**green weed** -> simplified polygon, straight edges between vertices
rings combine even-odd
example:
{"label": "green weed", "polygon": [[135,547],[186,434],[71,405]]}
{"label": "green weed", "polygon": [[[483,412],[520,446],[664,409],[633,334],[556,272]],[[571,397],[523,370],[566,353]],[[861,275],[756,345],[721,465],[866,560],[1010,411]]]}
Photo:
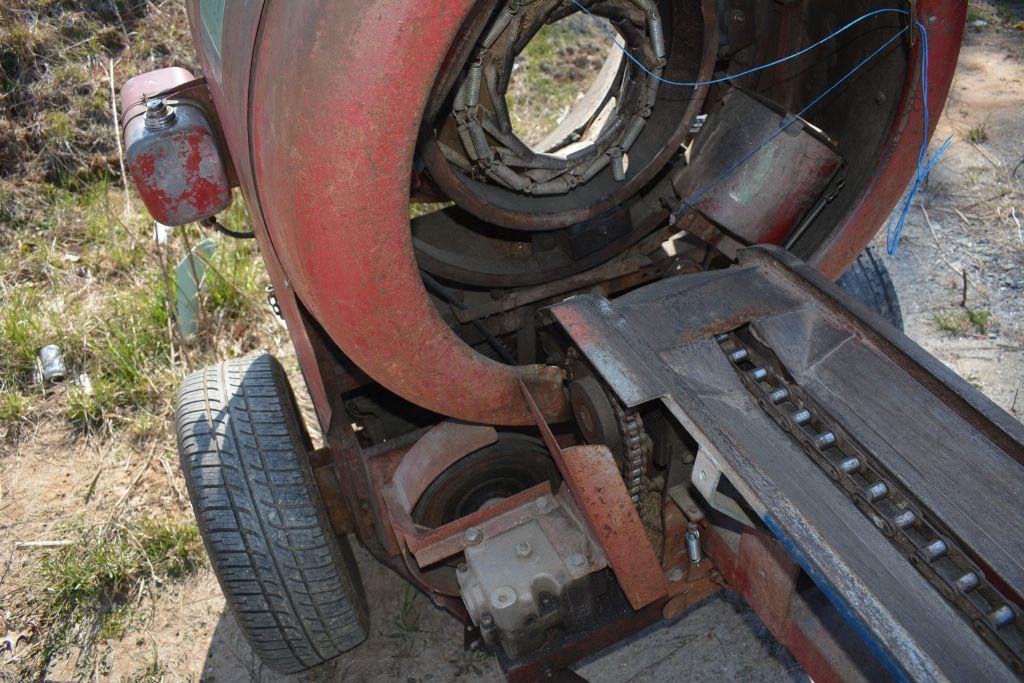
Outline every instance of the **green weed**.
{"label": "green weed", "polygon": [[994,317],[990,311],[982,310],[966,309],[952,313],[934,315],[933,320],[939,330],[953,336],[965,336],[971,334],[983,335],[988,333],[994,323]]}
{"label": "green weed", "polygon": [[85,427],[96,427],[117,411],[141,409],[171,390],[173,379],[168,367],[169,345],[168,327],[170,318],[166,299],[156,278],[105,302],[103,315],[93,315],[88,322],[74,328],[65,339],[65,356],[71,367],[80,368],[91,378],[91,390],[76,385],[67,392],[65,407],[67,416],[72,422]]}
{"label": "green weed", "polygon": [[160,661],[155,644],[152,657],[147,659],[140,670],[134,673],[126,679],[124,679],[124,683],[159,683],[167,677],[168,671],[166,666]]}
{"label": "green weed", "polygon": [[145,519],[133,526],[116,525],[106,529],[79,527],[68,530],[75,543],[65,548],[51,553],[42,560],[40,578],[45,586],[44,611],[49,636],[44,644],[40,670],[44,671],[50,659],[72,645],[88,653],[104,641],[122,636],[137,620],[136,601],[146,585],[182,577],[196,570],[203,562],[203,551],[197,528],[193,524],[166,519]]}
{"label": "green weed", "polygon": [[14,390],[4,390],[0,392],[0,425],[14,423],[20,420],[28,410],[30,403],[29,399],[20,393]]}
{"label": "green weed", "polygon": [[989,136],[985,124],[981,123],[971,127],[966,132],[965,136],[968,141],[976,144],[980,144],[989,141]]}
{"label": "green weed", "polygon": [[39,349],[48,343],[49,323],[49,315],[42,309],[39,293],[35,290],[19,287],[9,294],[4,306],[0,306],[0,376],[18,386],[26,387],[32,383]]}
{"label": "green weed", "polygon": [[396,658],[412,658],[418,656],[425,645],[423,641],[423,630],[420,626],[421,613],[417,602],[418,592],[407,584],[404,588],[400,610],[397,614],[387,619],[388,630],[382,630],[382,635],[395,642],[396,648],[392,655]]}
{"label": "green weed", "polygon": [[263,305],[262,290],[266,278],[264,266],[256,254],[253,243],[236,241],[229,238],[220,245],[209,263],[209,268],[205,285],[205,298],[208,312],[219,312],[229,319],[238,319],[253,313],[256,308]]}

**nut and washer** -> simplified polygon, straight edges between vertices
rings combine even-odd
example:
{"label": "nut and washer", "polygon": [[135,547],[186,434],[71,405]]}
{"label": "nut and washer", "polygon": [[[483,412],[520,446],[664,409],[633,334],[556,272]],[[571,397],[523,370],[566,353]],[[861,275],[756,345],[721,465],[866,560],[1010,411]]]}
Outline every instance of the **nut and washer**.
{"label": "nut and washer", "polygon": [[466,530],[464,536],[467,543],[474,545],[478,544],[483,540],[484,534],[480,528],[474,526]]}
{"label": "nut and washer", "polygon": [[586,559],[581,553],[572,553],[567,560],[569,566],[574,569],[579,570],[584,569],[588,564]]}

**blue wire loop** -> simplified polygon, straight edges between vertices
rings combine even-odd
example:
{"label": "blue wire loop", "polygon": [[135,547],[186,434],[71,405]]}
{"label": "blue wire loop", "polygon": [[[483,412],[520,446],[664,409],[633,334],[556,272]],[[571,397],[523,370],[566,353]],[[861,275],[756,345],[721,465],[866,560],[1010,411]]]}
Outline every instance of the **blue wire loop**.
{"label": "blue wire loop", "polygon": [[[903,200],[894,226],[895,213],[887,225],[887,251],[889,255],[895,254],[913,201],[928,175],[952,141],[952,136],[948,138],[932,158],[928,161],[927,152],[930,118],[928,99],[929,48],[927,28],[914,17],[914,23],[921,36],[921,84],[923,96],[923,126],[922,139],[914,182]],[[593,19],[611,39],[614,45],[643,71],[665,85],[681,87],[708,86],[741,78],[779,65],[798,58],[833,40],[850,29],[872,17],[884,14],[898,14],[910,18],[910,11],[897,8],[884,8],[869,12],[848,23],[833,33],[792,54],[762,65],[734,74],[707,81],[673,81],[660,77],[645,66],[621,44],[614,33],[578,0],[571,1]],[[714,187],[760,151],[811,109],[912,28],[908,26],[903,28],[850,71],[831,85],[744,156],[678,208],[672,215],[677,217],[692,207]]]}

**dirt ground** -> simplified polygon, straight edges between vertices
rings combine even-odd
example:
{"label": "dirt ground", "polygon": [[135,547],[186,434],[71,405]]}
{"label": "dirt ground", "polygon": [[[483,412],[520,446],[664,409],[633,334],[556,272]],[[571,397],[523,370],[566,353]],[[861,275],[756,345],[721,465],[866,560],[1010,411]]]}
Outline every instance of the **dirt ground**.
{"label": "dirt ground", "polygon": [[[1024,373],[1024,231],[1024,71],[1024,31],[1004,32],[985,27],[969,29],[946,109],[931,145],[932,152],[951,134],[955,141],[932,172],[926,189],[915,203],[897,254],[885,259],[900,297],[907,334],[1019,419],[1024,409],[1024,396],[1020,396]],[[884,253],[884,233],[876,240],[876,248]],[[963,270],[968,279],[965,307],[964,302]],[[983,325],[962,324],[972,317]]]}
{"label": "dirt ground", "polygon": [[[968,32],[951,96],[931,150],[950,134],[955,138],[913,209],[898,252],[885,260],[899,292],[907,334],[1018,418],[1024,410],[1024,378],[1024,230],[1024,32],[979,25]],[[0,594],[20,585],[15,575],[33,549],[19,549],[14,543],[50,538],[65,518],[88,506],[115,512],[150,508],[186,513],[184,488],[170,444],[138,451],[116,439],[97,437],[86,440],[52,421],[40,420],[20,440],[16,457],[0,457]],[[49,681],[77,679],[153,681],[287,681],[264,670],[240,634],[207,565],[185,579],[139,589],[140,613],[124,636],[109,641],[90,674],[84,673],[79,651],[61,656],[50,670]],[[773,640],[747,606],[727,596],[710,599],[673,624],[660,626],[580,667],[580,673],[592,681],[646,681],[690,677],[711,680],[807,680],[796,662]],[[359,551],[373,622],[370,640],[324,669],[297,680],[484,681],[499,678],[491,658],[461,650],[461,626]],[[33,636],[31,626],[5,611],[1,625],[15,638],[7,652],[0,648],[0,681],[19,648]],[[283,356],[290,352],[281,332],[265,336],[263,344]],[[875,246],[884,254],[884,234]],[[963,271],[967,274],[966,303]]]}

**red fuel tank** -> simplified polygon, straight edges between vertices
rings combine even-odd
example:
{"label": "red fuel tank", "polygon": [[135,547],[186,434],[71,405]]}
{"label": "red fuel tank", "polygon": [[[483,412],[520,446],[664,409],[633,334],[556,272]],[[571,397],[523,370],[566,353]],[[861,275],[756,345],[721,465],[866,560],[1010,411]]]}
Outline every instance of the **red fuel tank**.
{"label": "red fuel tank", "polygon": [[141,75],[129,80],[122,89],[121,100],[126,166],[149,212],[155,220],[166,225],[177,226],[207,218],[227,208],[231,200],[231,189],[225,165],[212,124],[199,104],[192,100],[163,94],[194,79],[193,75],[182,68],[167,68]]}

